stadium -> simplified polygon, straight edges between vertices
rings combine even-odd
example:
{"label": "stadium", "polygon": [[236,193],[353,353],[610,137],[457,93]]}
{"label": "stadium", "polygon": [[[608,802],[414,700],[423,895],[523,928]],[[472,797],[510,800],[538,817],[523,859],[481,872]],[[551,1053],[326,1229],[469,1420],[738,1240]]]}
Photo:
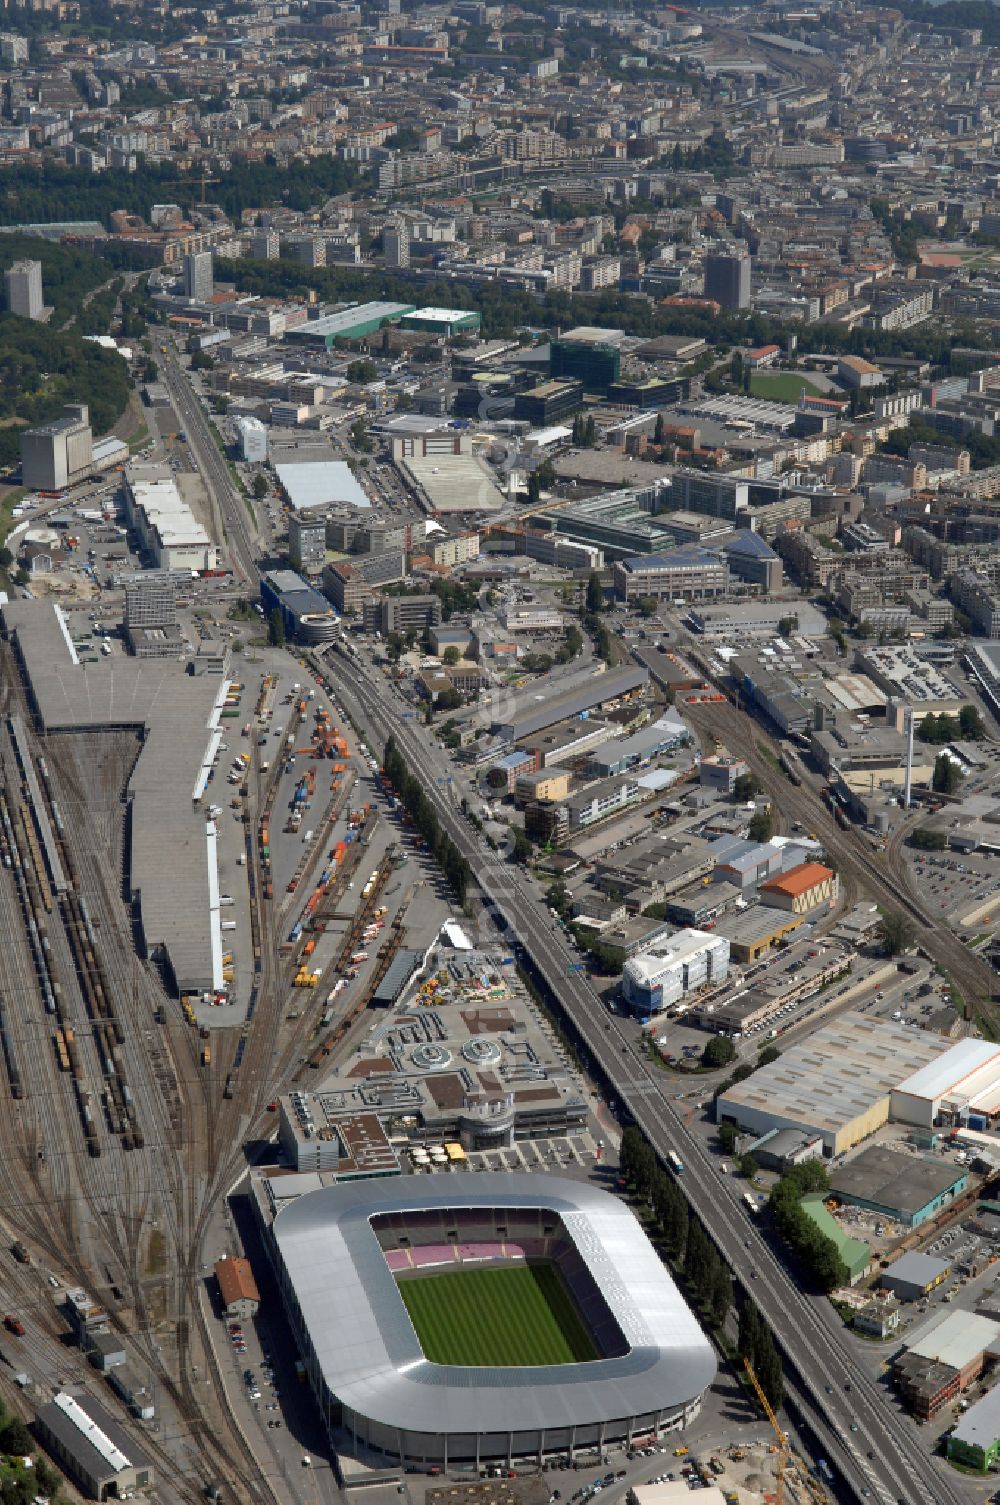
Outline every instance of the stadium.
{"label": "stadium", "polygon": [[544,1175],[465,1174],[367,1180],[314,1190],[288,1202],[271,1223],[272,1253],[286,1308],[309,1380],[331,1434],[342,1427],[357,1447],[409,1465],[494,1462],[587,1450],[685,1425],[694,1417],[717,1368],[712,1349],[636,1219],[620,1200],[585,1183]]}

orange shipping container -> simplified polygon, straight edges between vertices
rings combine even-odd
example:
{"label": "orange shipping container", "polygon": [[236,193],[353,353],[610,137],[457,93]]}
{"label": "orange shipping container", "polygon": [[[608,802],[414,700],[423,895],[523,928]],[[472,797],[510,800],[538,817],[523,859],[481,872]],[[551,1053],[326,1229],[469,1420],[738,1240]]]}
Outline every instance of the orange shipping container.
{"label": "orange shipping container", "polygon": [[310,938],[306,943],[303,949],[303,956],[310,956],[316,948],[316,941],[314,938]]}

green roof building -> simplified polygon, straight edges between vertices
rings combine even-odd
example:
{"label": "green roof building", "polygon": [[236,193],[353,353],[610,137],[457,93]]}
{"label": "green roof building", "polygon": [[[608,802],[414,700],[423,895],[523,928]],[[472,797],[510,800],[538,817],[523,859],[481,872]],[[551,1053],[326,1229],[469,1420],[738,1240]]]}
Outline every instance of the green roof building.
{"label": "green roof building", "polygon": [[423,307],[403,316],[401,323],[402,329],[435,333],[447,337],[461,331],[478,331],[481,325],[481,314],[475,310],[463,310],[432,307]]}
{"label": "green roof building", "polygon": [[1000,1457],[1000,1384],[992,1389],[963,1415],[947,1440],[946,1449],[948,1458],[985,1474],[991,1469]]}
{"label": "green roof building", "polygon": [[868,1243],[846,1235],[826,1207],[823,1193],[811,1193],[803,1197],[800,1205],[802,1210],[815,1226],[835,1244],[841,1261],[847,1269],[849,1284],[856,1284],[871,1268],[871,1251]]}

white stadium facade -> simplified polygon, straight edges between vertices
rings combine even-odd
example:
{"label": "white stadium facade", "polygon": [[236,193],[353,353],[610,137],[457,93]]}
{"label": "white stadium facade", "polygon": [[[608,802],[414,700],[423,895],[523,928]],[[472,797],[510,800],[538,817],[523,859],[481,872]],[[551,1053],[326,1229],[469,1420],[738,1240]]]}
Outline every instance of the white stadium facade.
{"label": "white stadium facade", "polygon": [[[308,1191],[281,1209],[270,1226],[271,1254],[302,1360],[331,1437],[342,1427],[358,1449],[416,1466],[541,1458],[661,1433],[690,1423],[716,1373],[715,1354],[634,1215],[619,1199],[587,1184],[544,1174],[473,1175],[370,1179]],[[523,1367],[469,1367],[428,1361],[400,1293],[396,1274],[468,1265],[509,1264],[520,1260],[553,1263],[594,1343],[597,1359]]]}

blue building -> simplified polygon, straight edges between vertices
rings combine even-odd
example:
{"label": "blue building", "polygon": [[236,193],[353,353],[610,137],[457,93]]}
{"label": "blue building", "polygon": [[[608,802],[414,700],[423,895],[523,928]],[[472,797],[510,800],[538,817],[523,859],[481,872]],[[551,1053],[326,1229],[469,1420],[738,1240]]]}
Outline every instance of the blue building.
{"label": "blue building", "polygon": [[341,624],[340,618],[326,599],[293,570],[275,570],[261,577],[261,602],[267,617],[276,609],[280,611],[286,636],[290,640],[306,644],[329,643],[339,635]]}

